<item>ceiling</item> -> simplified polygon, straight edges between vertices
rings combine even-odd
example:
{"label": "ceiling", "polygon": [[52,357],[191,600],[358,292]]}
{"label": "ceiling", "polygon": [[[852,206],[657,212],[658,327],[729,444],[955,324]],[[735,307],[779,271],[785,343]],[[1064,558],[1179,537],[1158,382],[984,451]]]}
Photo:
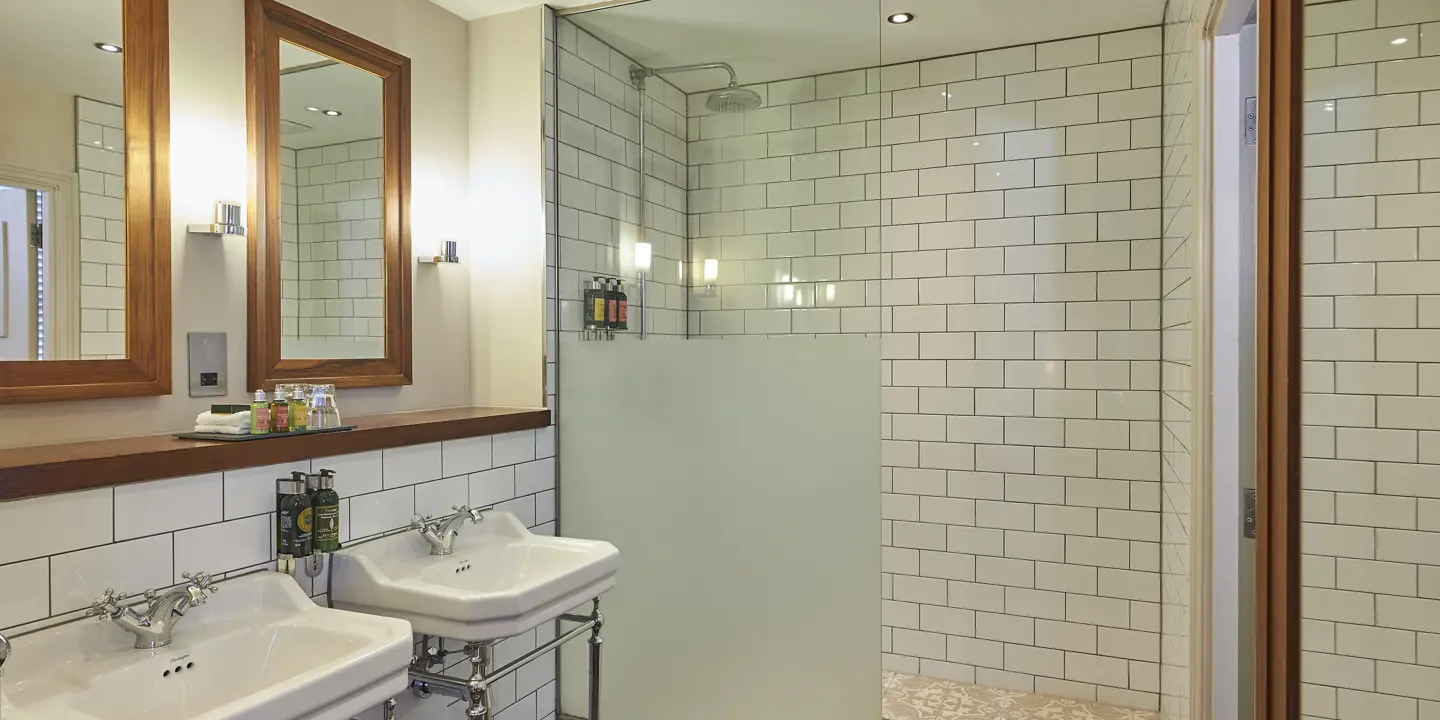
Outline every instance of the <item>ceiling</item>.
{"label": "ceiling", "polygon": [[[383,82],[377,76],[282,40],[280,56],[282,70],[281,89],[282,147],[300,149],[380,137],[383,127]],[[308,110],[309,107],[338,110],[343,115],[331,116]],[[306,69],[295,69],[315,65]]]}
{"label": "ceiling", "polygon": [[[722,61],[734,64],[742,84],[753,83],[909,61],[1158,24],[1162,23],[1164,0],[723,0],[652,0],[569,17],[581,27],[644,65],[661,66]],[[724,74],[699,73],[667,77],[687,93],[724,86]],[[914,13],[917,19],[902,26],[885,22],[885,16],[902,11]],[[435,0],[443,5],[488,5],[502,0]]]}
{"label": "ceiling", "polygon": [[115,104],[123,101],[123,56],[99,51],[93,45],[98,42],[122,44],[121,0],[52,0],[36,1],[4,0],[3,8],[4,21],[0,23],[0,61],[9,82],[21,82],[62,95],[77,95]]}

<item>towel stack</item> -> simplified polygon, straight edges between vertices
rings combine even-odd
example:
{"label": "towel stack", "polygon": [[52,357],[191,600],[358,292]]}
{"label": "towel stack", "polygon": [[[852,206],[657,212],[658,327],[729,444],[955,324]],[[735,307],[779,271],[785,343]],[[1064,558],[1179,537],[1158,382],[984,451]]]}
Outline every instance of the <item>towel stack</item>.
{"label": "towel stack", "polygon": [[209,433],[233,435],[242,435],[249,434],[250,430],[251,413],[247,411],[227,414],[220,414],[206,411],[200,414],[197,418],[194,433]]}

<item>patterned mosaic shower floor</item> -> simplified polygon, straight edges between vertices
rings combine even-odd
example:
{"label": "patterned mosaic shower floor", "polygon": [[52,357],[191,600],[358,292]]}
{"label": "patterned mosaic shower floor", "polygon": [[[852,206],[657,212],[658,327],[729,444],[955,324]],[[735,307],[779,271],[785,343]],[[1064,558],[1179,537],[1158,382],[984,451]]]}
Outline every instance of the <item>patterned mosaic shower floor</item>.
{"label": "patterned mosaic shower floor", "polygon": [[1157,713],[986,687],[897,673],[886,672],[881,674],[884,691],[883,720],[1157,720]]}

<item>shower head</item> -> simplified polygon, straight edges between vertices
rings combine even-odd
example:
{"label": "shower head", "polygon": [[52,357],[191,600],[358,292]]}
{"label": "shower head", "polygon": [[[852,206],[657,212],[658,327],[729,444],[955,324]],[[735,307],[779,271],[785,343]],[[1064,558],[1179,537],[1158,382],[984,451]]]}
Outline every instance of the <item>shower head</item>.
{"label": "shower head", "polygon": [[733,113],[749,111],[758,108],[763,102],[758,93],[738,86],[736,73],[733,67],[726,63],[717,62],[690,65],[656,68],[632,66],[630,72],[632,82],[637,89],[644,90],[646,78],[665,74],[703,70],[722,69],[728,72],[730,79],[728,87],[710,94],[706,102],[707,108],[716,113]]}
{"label": "shower head", "polygon": [[729,87],[712,93],[707,99],[706,106],[709,110],[719,113],[737,113],[757,109],[762,103],[762,98],[753,90],[737,87],[733,81]]}

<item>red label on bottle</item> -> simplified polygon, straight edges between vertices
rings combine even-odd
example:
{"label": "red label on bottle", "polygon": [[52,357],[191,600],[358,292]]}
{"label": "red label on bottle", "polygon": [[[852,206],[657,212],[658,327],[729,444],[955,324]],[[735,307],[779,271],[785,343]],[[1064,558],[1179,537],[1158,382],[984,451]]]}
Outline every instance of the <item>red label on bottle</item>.
{"label": "red label on bottle", "polygon": [[618,300],[610,299],[607,304],[608,306],[608,319],[610,322],[614,322],[618,321],[619,314],[618,307]]}
{"label": "red label on bottle", "polygon": [[628,301],[620,301],[618,313],[619,320],[622,325],[628,323]]}

